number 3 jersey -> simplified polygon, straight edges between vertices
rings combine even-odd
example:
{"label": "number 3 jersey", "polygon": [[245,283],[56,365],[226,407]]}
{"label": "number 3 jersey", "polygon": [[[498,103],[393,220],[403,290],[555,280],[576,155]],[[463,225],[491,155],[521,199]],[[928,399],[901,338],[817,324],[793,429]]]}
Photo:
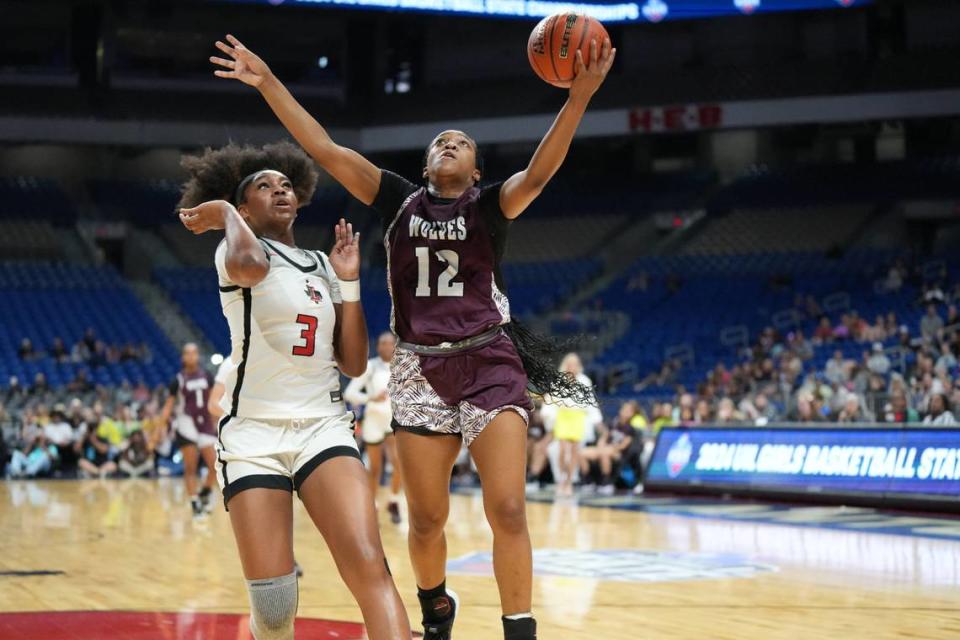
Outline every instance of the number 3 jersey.
{"label": "number 3 jersey", "polygon": [[334,357],[333,340],[335,321],[334,304],[341,303],[339,281],[326,255],[318,251],[308,251],[260,239],[270,263],[268,275],[254,287],[244,288],[230,281],[225,266],[227,246],[225,241],[220,244],[214,257],[219,278],[221,305],[230,329],[232,352],[227,364],[224,395],[220,405],[225,415],[249,418],[313,418],[342,414],[346,410],[341,398],[339,373]]}
{"label": "number 3 jersey", "polygon": [[510,321],[509,305],[500,271],[500,264],[505,248],[509,221],[503,216],[499,203],[500,184],[482,188],[470,187],[457,199],[438,198],[397,175],[385,170],[381,172],[380,188],[373,205],[383,217],[388,269],[388,285],[392,300],[391,327],[401,340],[422,345],[435,345],[463,340]]}

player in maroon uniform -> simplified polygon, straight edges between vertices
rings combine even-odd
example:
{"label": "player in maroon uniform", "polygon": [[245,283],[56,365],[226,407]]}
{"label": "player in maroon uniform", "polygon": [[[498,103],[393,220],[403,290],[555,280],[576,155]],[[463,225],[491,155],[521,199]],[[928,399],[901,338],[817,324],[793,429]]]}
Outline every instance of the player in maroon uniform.
{"label": "player in maroon uniform", "polygon": [[[216,461],[215,447],[217,440],[216,425],[206,409],[214,377],[200,366],[200,354],[196,343],[186,343],[182,350],[182,369],[169,386],[169,395],[163,408],[161,424],[172,424],[184,463],[184,478],[194,517],[199,517],[211,508],[212,486],[215,480],[214,466]],[[201,455],[207,467],[208,471],[202,490],[197,491],[197,473]]]}
{"label": "player in maroon uniform", "polygon": [[261,59],[230,35],[216,44],[229,58],[211,57],[219,77],[234,78],[257,88],[280,120],[315,160],[361,202],[375,207],[383,216],[388,265],[388,283],[393,300],[392,325],[399,338],[391,374],[390,393],[410,516],[409,549],[418,584],[426,640],[450,639],[457,603],[445,584],[446,544],[443,530],[449,509],[449,477],[463,439],[467,443],[481,478],[485,511],[494,534],[493,556],[506,640],[530,640],[536,638],[536,624],[531,613],[532,553],[525,515],[525,448],[530,386],[555,396],[587,396],[590,392],[535,357],[531,335],[512,326],[500,268],[508,225],[530,205],[561,165],[589,101],[606,76],[616,55],[608,40],[592,43],[587,63],[577,51],[577,72],[566,102],[526,169],[500,184],[480,188],[481,171],[476,143],[462,131],[441,132],[426,149],[422,188],[374,165],[355,152],[334,143],[321,125],[302,108]]}

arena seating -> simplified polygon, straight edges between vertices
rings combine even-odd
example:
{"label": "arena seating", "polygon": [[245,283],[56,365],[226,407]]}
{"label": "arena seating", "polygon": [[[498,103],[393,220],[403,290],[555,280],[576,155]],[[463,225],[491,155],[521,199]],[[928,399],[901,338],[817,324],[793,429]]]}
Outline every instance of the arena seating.
{"label": "arena seating", "polygon": [[[0,349],[0,381],[16,375],[22,383],[30,384],[38,371],[44,373],[50,385],[55,387],[68,383],[79,369],[89,369],[91,381],[101,384],[119,384],[125,379],[134,384],[141,379],[150,385],[163,384],[171,378],[178,367],[178,354],[116,271],[107,267],[96,268],[57,264],[0,262]],[[88,365],[73,363],[58,364],[48,357],[25,363],[17,357],[17,349],[22,338],[30,338],[36,350],[47,350],[55,337],[61,337],[69,348],[79,340],[88,327],[92,327],[98,338],[108,344],[122,345],[146,343],[153,357],[149,362],[132,361],[108,365],[91,370]]]}
{"label": "arena seating", "polygon": [[[922,310],[916,303],[921,292],[907,284],[897,293],[884,292],[876,286],[896,254],[880,251],[855,251],[837,259],[828,259],[821,253],[771,253],[743,255],[690,255],[639,259],[630,270],[594,299],[593,306],[628,312],[632,318],[631,330],[597,360],[599,365],[634,363],[640,376],[657,371],[672,353],[683,359],[692,356],[692,361],[685,362],[677,382],[693,389],[718,362],[730,366],[739,360],[736,350],[744,345],[735,339],[739,330],[752,342],[765,327],[775,326],[782,331],[803,330],[809,339],[816,325],[816,319],[804,318],[799,321],[792,313],[797,295],[814,297],[835,325],[841,314],[855,311],[870,323],[879,314],[896,313],[900,323],[910,326],[915,335]],[[847,342],[840,345],[847,357],[859,360],[868,345]],[[825,363],[836,347],[828,346],[816,350],[813,364]],[[647,395],[673,395],[673,386],[646,389]]]}
{"label": "arena seating", "polygon": [[44,178],[16,176],[18,177],[0,177],[0,218],[37,220],[43,219],[58,225],[68,224],[75,220],[77,215],[76,207],[54,180]]}
{"label": "arena seating", "polygon": [[682,253],[688,255],[739,255],[766,252],[825,252],[847,240],[869,217],[872,208],[866,206],[847,205],[849,206],[789,208],[766,210],[735,210],[724,216],[717,216],[706,221],[705,228],[682,249]]}
{"label": "arena seating", "polygon": [[62,251],[56,231],[48,220],[9,219],[0,221],[0,254],[7,260],[54,260],[62,257]]}

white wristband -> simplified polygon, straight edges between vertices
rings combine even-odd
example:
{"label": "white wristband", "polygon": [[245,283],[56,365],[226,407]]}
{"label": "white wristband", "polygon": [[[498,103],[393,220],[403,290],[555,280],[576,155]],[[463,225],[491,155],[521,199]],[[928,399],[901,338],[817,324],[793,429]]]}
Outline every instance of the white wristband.
{"label": "white wristband", "polygon": [[341,298],[343,302],[360,302],[360,280],[358,279],[345,281],[341,279],[339,282]]}

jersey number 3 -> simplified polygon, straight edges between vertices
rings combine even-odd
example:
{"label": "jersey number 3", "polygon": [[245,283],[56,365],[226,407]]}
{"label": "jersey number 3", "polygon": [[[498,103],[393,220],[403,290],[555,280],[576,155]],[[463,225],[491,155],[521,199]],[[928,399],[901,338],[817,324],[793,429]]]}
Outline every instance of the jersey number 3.
{"label": "jersey number 3", "polygon": [[315,351],[316,332],[318,324],[318,318],[316,317],[300,313],[297,317],[297,324],[307,325],[301,332],[301,337],[305,343],[301,345],[295,345],[292,350],[292,354],[298,356],[313,356]]}
{"label": "jersey number 3", "polygon": [[[464,283],[452,281],[459,271],[459,256],[455,251],[443,249],[436,252],[437,258],[446,264],[446,268],[441,272],[437,280],[436,294],[440,297],[464,297]],[[430,247],[416,247],[416,253],[418,264],[418,280],[415,297],[429,297],[432,293],[429,280],[430,272]]]}

